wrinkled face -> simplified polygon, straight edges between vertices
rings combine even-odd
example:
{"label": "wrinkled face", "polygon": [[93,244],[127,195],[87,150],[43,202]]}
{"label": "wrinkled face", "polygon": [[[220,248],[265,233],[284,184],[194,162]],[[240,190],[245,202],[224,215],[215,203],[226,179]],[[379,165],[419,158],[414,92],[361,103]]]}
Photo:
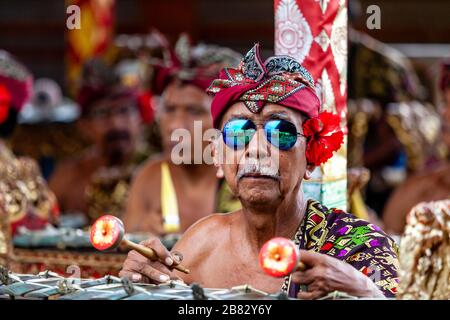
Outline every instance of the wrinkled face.
{"label": "wrinkled face", "polygon": [[[306,142],[304,137],[299,136],[293,147],[287,150],[280,150],[269,142],[264,131],[264,125],[267,121],[279,119],[286,120],[295,125],[297,132],[302,133],[302,117],[300,113],[282,106],[274,104],[267,104],[260,113],[255,114],[249,111],[241,101],[232,105],[223,116],[221,122],[221,131],[228,122],[234,119],[250,119],[257,125],[257,129],[250,141],[245,147],[236,150],[224,143],[223,135],[216,140],[215,149],[215,156],[216,166],[220,161],[219,177],[222,173],[234,194],[238,196],[244,206],[258,207],[262,208],[279,204],[286,197],[296,199],[301,183],[304,178],[308,179],[310,174],[314,167],[308,166],[305,155],[305,148]],[[221,160],[218,155],[221,151],[224,156]]]}
{"label": "wrinkled face", "polygon": [[100,101],[94,105],[90,111],[80,122],[82,132],[102,151],[110,165],[120,164],[126,159],[130,157],[135,151],[141,130],[141,120],[137,105],[134,99],[126,98],[121,98],[114,100],[109,99]]}
{"label": "wrinkled face", "polygon": [[[207,130],[212,128],[212,120],[209,112],[212,99],[203,90],[193,85],[174,82],[165,89],[159,111],[158,116],[162,139],[164,151],[169,154],[176,145],[186,145],[185,150],[191,150],[191,156],[188,158],[193,158],[195,152],[199,152],[200,159],[202,156],[202,151],[207,145],[208,141],[202,142],[203,133]],[[182,129],[177,132],[184,131],[189,133],[191,139],[175,139],[172,142],[172,134],[176,134],[177,129]],[[194,143],[198,144],[198,148],[194,148]]]}

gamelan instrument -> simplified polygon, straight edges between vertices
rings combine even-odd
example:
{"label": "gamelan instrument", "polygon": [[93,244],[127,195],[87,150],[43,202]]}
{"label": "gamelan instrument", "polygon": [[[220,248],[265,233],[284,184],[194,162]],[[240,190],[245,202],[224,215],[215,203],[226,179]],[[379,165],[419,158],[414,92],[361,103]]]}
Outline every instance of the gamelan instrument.
{"label": "gamelan instrument", "polygon": [[204,288],[196,284],[190,285],[175,281],[171,281],[160,285],[133,283],[126,278],[122,279],[114,276],[107,276],[97,279],[66,278],[49,271],[45,271],[36,275],[12,273],[0,265],[0,300],[21,299],[36,300],[265,300],[288,299],[284,293],[269,294],[246,285],[239,286],[228,289],[212,289]]}

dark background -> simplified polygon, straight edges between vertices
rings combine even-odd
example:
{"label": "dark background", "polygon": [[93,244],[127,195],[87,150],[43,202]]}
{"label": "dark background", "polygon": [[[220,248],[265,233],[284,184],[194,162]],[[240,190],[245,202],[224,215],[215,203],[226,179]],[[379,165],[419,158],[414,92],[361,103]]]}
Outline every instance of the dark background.
{"label": "dark background", "polygon": [[[116,33],[146,33],[153,25],[168,36],[173,42],[182,31],[188,31],[194,40],[225,45],[242,52],[251,47],[254,42],[260,42],[266,51],[273,51],[274,25],[273,0],[171,0],[167,1],[155,0],[116,0],[117,19],[116,26]],[[0,0],[0,48],[10,51],[26,64],[34,74],[36,78],[43,77],[55,78],[62,85],[64,77],[64,64],[65,2],[61,0]],[[445,0],[360,0],[362,19],[356,25],[357,29],[362,30],[383,42],[394,43],[450,43],[450,0]],[[381,30],[369,30],[365,27],[366,7],[376,3],[381,9]]]}

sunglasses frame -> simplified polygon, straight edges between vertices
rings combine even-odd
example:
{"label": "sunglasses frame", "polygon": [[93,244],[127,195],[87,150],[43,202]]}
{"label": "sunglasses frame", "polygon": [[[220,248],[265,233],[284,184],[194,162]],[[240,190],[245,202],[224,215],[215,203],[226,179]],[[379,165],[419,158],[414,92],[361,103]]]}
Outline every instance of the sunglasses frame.
{"label": "sunglasses frame", "polygon": [[[295,124],[288,120],[282,119],[270,119],[266,121],[262,122],[256,122],[250,119],[244,118],[233,118],[226,122],[224,126],[224,129],[220,131],[222,135],[224,143],[229,147],[235,150],[240,150],[244,148],[250,143],[253,138],[256,131],[253,134],[249,141],[241,146],[237,144],[231,146],[227,143],[225,129],[227,125],[233,121],[240,120],[244,120],[249,121],[253,124],[255,129],[262,127],[266,135],[264,135],[270,144],[282,151],[287,151],[293,148],[295,145],[299,136],[306,138],[305,135],[297,131]],[[282,149],[278,146],[273,143],[268,137],[266,129],[266,124],[272,121],[282,121],[286,122],[295,127],[296,133],[296,139],[294,143],[290,147],[286,149]]]}

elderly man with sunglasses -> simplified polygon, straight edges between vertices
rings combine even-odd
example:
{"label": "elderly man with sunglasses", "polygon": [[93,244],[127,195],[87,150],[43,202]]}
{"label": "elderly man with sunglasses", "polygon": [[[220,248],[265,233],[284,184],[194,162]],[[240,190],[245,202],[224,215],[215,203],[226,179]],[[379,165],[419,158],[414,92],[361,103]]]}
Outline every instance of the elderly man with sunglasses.
{"label": "elderly man with sunglasses", "polygon": [[[214,127],[221,131],[221,138],[213,141],[213,151],[218,177],[224,177],[242,205],[242,209],[228,214],[212,215],[201,220],[189,229],[169,253],[155,237],[142,243],[154,249],[164,262],[152,262],[131,250],[120,275],[139,282],[161,283],[173,279],[180,279],[187,283],[195,282],[207,287],[228,288],[245,283],[272,294],[281,290],[292,296],[304,299],[317,299],[337,290],[357,297],[394,297],[396,292],[398,264],[395,243],[376,226],[339,210],[326,208],[319,203],[305,197],[301,189],[302,179],[309,179],[315,167],[324,162],[341,146],[343,135],[339,128],[339,118],[331,113],[320,113],[320,102],[315,93],[312,77],[296,60],[286,56],[274,56],[262,62],[259,53],[259,46],[255,45],[247,54],[237,69],[224,69],[219,78],[213,81],[207,92],[215,96],[211,108]],[[301,260],[306,266],[306,270],[298,270],[283,278],[273,278],[264,273],[258,265],[258,253],[263,244],[274,236],[292,239],[299,248]],[[190,274],[182,274],[171,267],[179,263],[181,255],[184,265],[191,270]]]}

